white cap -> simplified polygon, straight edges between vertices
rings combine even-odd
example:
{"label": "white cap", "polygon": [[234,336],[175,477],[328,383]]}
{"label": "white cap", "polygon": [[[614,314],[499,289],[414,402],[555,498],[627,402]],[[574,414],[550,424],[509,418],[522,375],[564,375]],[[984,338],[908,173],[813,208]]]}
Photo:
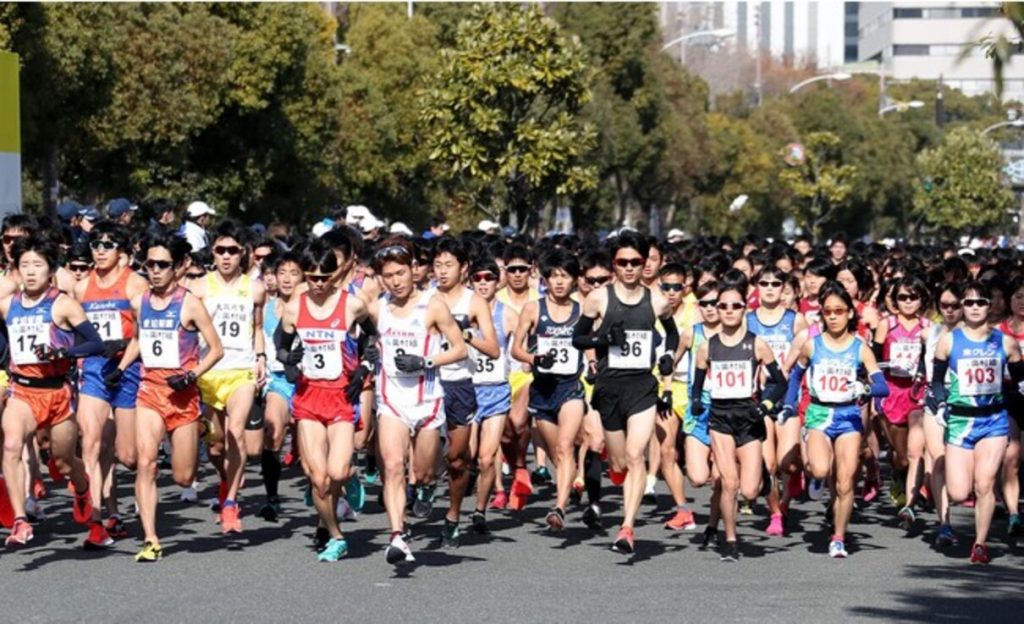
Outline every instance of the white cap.
{"label": "white cap", "polygon": [[364,234],[367,234],[378,228],[382,227],[386,224],[370,214],[359,222],[359,226]]}
{"label": "white cap", "polygon": [[389,231],[391,234],[395,234],[409,236],[411,237],[415,235],[408,226],[402,222],[395,222],[390,225]]}
{"label": "white cap", "polygon": [[479,230],[484,232],[491,233],[499,233],[501,229],[501,225],[497,223],[486,219],[479,222],[478,227]]}
{"label": "white cap", "polygon": [[351,225],[357,225],[365,219],[372,216],[371,212],[366,206],[360,205],[350,205],[346,207],[346,224]]}
{"label": "white cap", "polygon": [[205,215],[215,216],[216,212],[207,204],[201,201],[194,201],[187,206],[186,213],[189,217],[196,218]]}
{"label": "white cap", "polygon": [[672,228],[668,233],[666,239],[670,242],[676,242],[680,240],[685,239],[685,233],[681,229],[677,228]]}
{"label": "white cap", "polygon": [[317,238],[322,237],[327,232],[333,229],[334,223],[332,219],[326,218],[315,224],[312,229],[312,235]]}

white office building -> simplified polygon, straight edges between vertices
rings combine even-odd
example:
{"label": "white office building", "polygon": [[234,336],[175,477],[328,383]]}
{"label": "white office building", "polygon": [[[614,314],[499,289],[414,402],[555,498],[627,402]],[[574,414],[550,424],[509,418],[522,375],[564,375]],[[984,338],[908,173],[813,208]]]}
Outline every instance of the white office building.
{"label": "white office building", "polygon": [[[914,78],[937,79],[941,77],[946,85],[973,96],[994,90],[992,62],[981,49],[974,47],[967,58],[960,59],[962,51],[987,35],[1005,34],[1012,39],[1016,34],[1011,23],[999,15],[999,3],[860,2],[859,10],[858,60],[880,63],[887,76],[897,81]],[[1004,99],[1024,101],[1024,60],[1014,60],[1004,70]]]}

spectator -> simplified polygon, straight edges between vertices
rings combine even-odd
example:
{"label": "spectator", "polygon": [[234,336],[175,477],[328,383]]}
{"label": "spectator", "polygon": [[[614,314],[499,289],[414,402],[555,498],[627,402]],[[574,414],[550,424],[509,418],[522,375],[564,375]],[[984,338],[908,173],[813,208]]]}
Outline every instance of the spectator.
{"label": "spectator", "polygon": [[193,201],[187,208],[179,234],[189,242],[193,252],[205,249],[209,244],[207,229],[216,213],[212,208],[202,201]]}
{"label": "spectator", "polygon": [[107,214],[109,218],[119,225],[126,227],[130,226],[134,217],[135,212],[138,210],[138,206],[134,204],[125,198],[115,198],[108,203],[107,208]]}
{"label": "spectator", "polygon": [[152,216],[147,227],[147,231],[154,235],[168,234],[174,232],[174,211],[175,205],[169,200],[161,198],[156,200],[152,204]]}

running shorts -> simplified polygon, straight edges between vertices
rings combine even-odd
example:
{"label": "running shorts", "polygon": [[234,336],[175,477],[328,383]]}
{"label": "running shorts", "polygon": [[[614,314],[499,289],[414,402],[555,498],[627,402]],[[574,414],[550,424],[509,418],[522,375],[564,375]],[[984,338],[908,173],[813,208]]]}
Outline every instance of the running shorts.
{"label": "running shorts", "polygon": [[890,394],[882,399],[882,411],[885,418],[893,425],[904,426],[908,424],[909,414],[923,407],[923,392],[914,392],[914,385],[911,380],[900,378],[890,378],[888,382]]}
{"label": "running shorts", "polygon": [[536,419],[558,424],[559,413],[563,405],[569,402],[584,399],[584,392],[582,383],[577,377],[559,378],[541,376],[533,380],[529,388],[528,413]]}
{"label": "running shorts", "polygon": [[863,433],[864,427],[860,407],[856,404],[837,406],[828,406],[813,402],[808,405],[805,413],[804,432],[804,440],[810,431],[818,431],[824,434],[832,441],[845,434],[852,433]]}
{"label": "running shorts", "polygon": [[[681,420],[685,420],[687,410],[689,403],[688,397],[689,391],[687,384],[673,379],[671,383],[673,413]],[[664,391],[664,384],[659,381],[659,394]]]}
{"label": "running shorts", "polygon": [[137,407],[147,409],[156,413],[164,420],[166,431],[171,432],[181,426],[197,422],[200,416],[200,392],[194,385],[181,391],[175,391],[165,383],[161,381],[143,379],[139,386]]}
{"label": "running shorts", "polygon": [[100,357],[89,357],[82,362],[80,373],[79,391],[81,395],[97,398],[109,404],[116,409],[135,409],[141,371],[140,361],[135,362],[125,369],[118,386],[114,389],[108,388],[103,380],[104,376],[117,368],[118,361]]}
{"label": "running shorts", "polygon": [[301,377],[297,384],[292,408],[294,420],[313,420],[327,426],[341,422],[349,422],[355,424],[355,415],[353,407],[347,400],[343,383],[338,386],[326,386],[314,385]]}
{"label": "running shorts", "polygon": [[477,398],[471,378],[457,381],[440,381],[444,394],[445,417],[449,427],[468,426],[472,424],[477,412]]}
{"label": "running shorts", "polygon": [[656,406],[659,382],[648,370],[641,374],[630,377],[598,378],[590,405],[600,413],[603,427],[607,431],[625,431],[627,418]]}
{"label": "running shorts", "polygon": [[500,383],[498,384],[481,384],[475,386],[477,409],[474,421],[479,422],[494,416],[508,414],[511,406],[511,388],[509,383]]}
{"label": "running shorts", "polygon": [[288,382],[284,372],[278,371],[268,371],[267,382],[263,389],[263,393],[264,397],[271,393],[276,394],[284,399],[291,410],[295,393],[295,384]]}
{"label": "running shorts", "polygon": [[198,383],[204,405],[216,411],[223,411],[230,397],[238,390],[247,385],[252,385],[255,392],[256,375],[254,369],[235,369],[233,370],[212,370],[205,373],[199,378]]}
{"label": "running shorts", "polygon": [[693,415],[688,408],[684,413],[682,429],[685,435],[694,438],[703,445],[707,447],[711,446],[708,421],[709,421],[709,411],[706,407],[700,415]]}
{"label": "running shorts", "polygon": [[1009,418],[1005,410],[989,416],[977,417],[958,416],[947,413],[946,443],[952,445],[972,451],[980,441],[992,437],[1009,437]]}
{"label": "running shorts", "polygon": [[533,373],[519,370],[517,371],[512,371],[509,375],[509,380],[513,401],[525,387],[530,384],[533,378]]}
{"label": "running shorts", "polygon": [[445,424],[443,399],[436,399],[413,406],[395,406],[385,402],[378,401],[378,419],[385,417],[395,418],[407,426],[413,435],[420,431],[438,429]]}
{"label": "running shorts", "polygon": [[765,420],[759,413],[756,406],[717,407],[712,404],[708,421],[709,430],[732,436],[735,440],[736,446],[740,447],[755,441],[765,441],[767,434]]}
{"label": "running shorts", "polygon": [[18,400],[26,404],[31,410],[39,429],[50,428],[70,419],[72,414],[71,403],[72,394],[71,387],[67,385],[57,388],[32,388],[15,383],[10,383],[9,398]]}

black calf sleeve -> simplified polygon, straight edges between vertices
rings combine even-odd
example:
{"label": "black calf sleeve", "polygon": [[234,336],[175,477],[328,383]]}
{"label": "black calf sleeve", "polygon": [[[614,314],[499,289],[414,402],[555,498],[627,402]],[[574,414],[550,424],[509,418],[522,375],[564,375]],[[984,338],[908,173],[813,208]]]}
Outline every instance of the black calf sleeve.
{"label": "black calf sleeve", "polygon": [[584,465],[585,469],[584,478],[585,486],[590,503],[592,504],[600,502],[601,496],[602,463],[598,454],[593,451],[589,450],[585,453]]}
{"label": "black calf sleeve", "polygon": [[282,465],[277,452],[267,449],[263,449],[261,456],[261,466],[265,490],[268,498],[278,498],[278,486],[282,469]]}

